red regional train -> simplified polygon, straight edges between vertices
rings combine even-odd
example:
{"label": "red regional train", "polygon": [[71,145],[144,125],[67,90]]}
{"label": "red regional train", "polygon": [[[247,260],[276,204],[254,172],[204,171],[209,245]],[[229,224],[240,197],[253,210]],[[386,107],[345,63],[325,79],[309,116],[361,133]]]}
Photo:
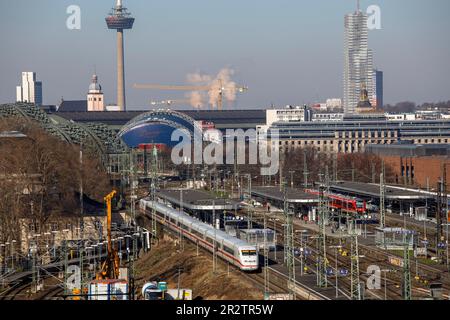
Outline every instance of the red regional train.
{"label": "red regional train", "polygon": [[[329,194],[323,193],[329,200],[329,205],[331,208],[343,210],[344,211],[356,213],[360,215],[364,215],[367,214],[367,208],[366,201],[357,198],[342,196],[344,195],[333,194]],[[319,191],[315,190],[308,189],[304,192],[311,194],[319,196]]]}

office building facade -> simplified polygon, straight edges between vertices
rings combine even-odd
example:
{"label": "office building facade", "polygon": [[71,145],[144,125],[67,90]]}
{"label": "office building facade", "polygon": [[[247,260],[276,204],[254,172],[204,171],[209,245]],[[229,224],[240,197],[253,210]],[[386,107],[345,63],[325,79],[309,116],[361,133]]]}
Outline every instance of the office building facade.
{"label": "office building facade", "polygon": [[347,114],[354,114],[361,99],[361,93],[367,90],[367,96],[371,98],[374,94],[373,71],[373,53],[368,47],[368,31],[367,22],[368,16],[358,9],[354,12],[345,16],[345,31],[344,54],[344,112]]}
{"label": "office building facade", "polygon": [[36,72],[22,72],[21,85],[16,87],[16,101],[18,102],[33,103],[37,105],[37,106],[41,106],[43,102],[42,86],[42,82],[36,80]]}

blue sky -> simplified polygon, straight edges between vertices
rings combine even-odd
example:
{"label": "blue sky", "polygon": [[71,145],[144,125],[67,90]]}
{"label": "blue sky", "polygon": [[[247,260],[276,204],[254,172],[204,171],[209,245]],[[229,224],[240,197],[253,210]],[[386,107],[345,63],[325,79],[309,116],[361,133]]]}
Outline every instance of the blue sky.
{"label": "blue sky", "polygon": [[[123,0],[136,19],[134,30],[125,33],[128,107],[146,107],[150,100],[183,98],[183,92],[136,91],[132,87],[132,83],[184,84],[187,74],[198,71],[213,75],[225,66],[235,69],[235,81],[248,86],[251,90],[239,97],[234,107],[245,108],[263,108],[272,105],[301,104],[342,96],[343,44],[343,20],[346,13],[354,11],[357,2],[353,0],[231,0]],[[116,73],[116,53],[115,32],[106,29],[104,19],[115,0],[0,0],[0,37],[2,41],[0,56],[0,103],[15,101],[15,86],[19,83],[21,71],[36,71],[44,84],[44,103],[55,104],[63,97],[67,100],[84,98],[95,67],[108,102],[115,103]],[[361,0],[361,6],[364,10],[370,5],[379,5],[381,9],[382,29],[369,32],[369,45],[374,51],[375,66],[385,72],[385,102],[390,103],[408,100],[417,102],[450,100],[450,44],[448,40],[450,27],[450,0]],[[81,30],[67,30],[66,25],[66,8],[73,4],[81,6]]]}

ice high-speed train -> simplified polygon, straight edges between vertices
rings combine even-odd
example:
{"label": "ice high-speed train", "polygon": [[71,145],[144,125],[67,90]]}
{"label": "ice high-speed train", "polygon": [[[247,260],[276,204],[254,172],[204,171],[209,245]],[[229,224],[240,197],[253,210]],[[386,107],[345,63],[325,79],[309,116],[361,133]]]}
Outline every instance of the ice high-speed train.
{"label": "ice high-speed train", "polygon": [[259,267],[259,259],[256,246],[250,244],[244,241],[231,236],[223,231],[215,229],[211,226],[191,217],[184,213],[176,210],[158,202],[142,199],[140,202],[140,209],[143,213],[150,214],[154,208],[156,219],[159,223],[176,232],[182,232],[183,236],[212,252],[214,251],[214,243],[217,256],[229,262],[242,270],[249,271],[257,270]]}

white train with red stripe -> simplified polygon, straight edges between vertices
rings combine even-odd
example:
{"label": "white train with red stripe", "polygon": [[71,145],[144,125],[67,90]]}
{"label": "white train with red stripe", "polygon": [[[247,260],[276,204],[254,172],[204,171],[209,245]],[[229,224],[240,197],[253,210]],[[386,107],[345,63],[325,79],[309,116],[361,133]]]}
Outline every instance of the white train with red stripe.
{"label": "white train with red stripe", "polygon": [[211,226],[200,221],[190,216],[183,212],[176,210],[158,202],[142,199],[140,202],[140,210],[148,214],[154,209],[156,217],[159,223],[178,233],[181,232],[185,237],[212,252],[214,251],[214,243],[217,256],[229,262],[242,270],[249,271],[257,270],[259,267],[259,258],[256,246],[251,245],[244,241],[229,235],[223,231],[215,229]]}

